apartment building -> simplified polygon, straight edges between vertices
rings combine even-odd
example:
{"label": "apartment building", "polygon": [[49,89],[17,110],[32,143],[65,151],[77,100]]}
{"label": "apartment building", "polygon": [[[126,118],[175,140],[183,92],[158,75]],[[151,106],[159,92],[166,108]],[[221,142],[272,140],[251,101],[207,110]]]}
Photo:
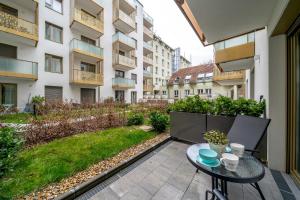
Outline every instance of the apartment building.
{"label": "apartment building", "polygon": [[183,56],[181,54],[181,48],[179,47],[175,49],[174,49],[173,53],[172,62],[172,73],[174,73],[178,71],[180,69],[186,68],[191,66],[191,62]]}
{"label": "apartment building", "polygon": [[[223,71],[228,72],[239,70],[246,70],[246,85],[245,90],[247,98],[252,98],[258,100],[263,96],[266,101],[266,116],[272,120],[267,132],[267,137],[263,140],[261,145],[265,147],[268,167],[289,173],[296,182],[300,184],[300,148],[299,107],[300,103],[299,96],[300,87],[299,82],[299,59],[300,13],[300,4],[298,0],[289,0],[281,1],[275,0],[261,1],[257,0],[251,1],[230,1],[222,2],[190,0],[175,0],[178,6],[184,14],[204,46],[210,45],[214,45],[215,49],[215,62],[220,66]],[[222,17],[215,13],[215,10],[222,11]]]}
{"label": "apartment building", "polygon": [[181,69],[174,73],[169,80],[168,85],[169,97],[173,99],[182,99],[191,96],[197,95],[203,98],[208,99],[212,99],[217,97],[221,95],[223,96],[234,97],[234,92],[239,92],[233,90],[233,85],[221,85],[215,81],[214,73],[217,67],[215,64],[205,64],[207,65],[202,65]]}
{"label": "apartment building", "polygon": [[33,96],[38,95],[45,96],[46,101],[70,101],[78,103],[93,103],[102,99],[110,97],[121,101],[134,102],[143,97],[143,55],[145,55],[144,26],[153,26],[144,14],[143,7],[138,1],[130,0],[24,0],[0,0],[0,74],[1,104],[5,106],[16,106],[22,111]]}

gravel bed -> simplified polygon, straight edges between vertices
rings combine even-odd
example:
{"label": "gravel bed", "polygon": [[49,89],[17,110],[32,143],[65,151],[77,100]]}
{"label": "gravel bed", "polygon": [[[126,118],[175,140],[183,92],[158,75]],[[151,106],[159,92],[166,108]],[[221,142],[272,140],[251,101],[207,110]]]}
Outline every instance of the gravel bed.
{"label": "gravel bed", "polygon": [[78,185],[106,171],[115,167],[120,164],[124,161],[129,159],[137,155],[141,152],[164,140],[169,137],[169,133],[164,133],[160,134],[153,138],[144,142],[144,143],[134,146],[121,152],[117,155],[111,158],[102,161],[98,163],[93,165],[87,169],[78,173],[71,177],[64,179],[58,183],[52,184],[44,188],[39,191],[32,193],[19,199],[53,199],[62,194],[72,189]]}

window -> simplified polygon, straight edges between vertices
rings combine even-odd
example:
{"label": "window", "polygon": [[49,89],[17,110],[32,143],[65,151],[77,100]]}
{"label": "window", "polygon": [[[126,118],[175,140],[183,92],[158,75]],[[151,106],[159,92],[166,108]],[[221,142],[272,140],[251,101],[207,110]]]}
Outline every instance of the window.
{"label": "window", "polygon": [[122,90],[116,90],[115,93],[115,100],[118,102],[124,102],[125,100],[125,92]]}
{"label": "window", "polygon": [[211,79],[213,77],[213,73],[206,73],[205,76],[207,80]]}
{"label": "window", "polygon": [[196,90],[198,91],[198,95],[205,93],[204,92],[204,91],[205,90],[201,89]]}
{"label": "window", "polygon": [[124,71],[116,70],[115,73],[115,77],[118,78],[124,78],[125,76],[125,72]]}
{"label": "window", "polygon": [[8,6],[0,3],[0,11],[4,11],[3,12],[13,16],[18,17],[18,10]]}
{"label": "window", "polygon": [[192,75],[187,75],[185,78],[185,83],[189,84],[188,83],[190,82],[191,76]]}
{"label": "window", "polygon": [[158,46],[156,44],[156,51],[158,54]]}
{"label": "window", "polygon": [[199,81],[203,81],[205,78],[205,74],[198,74],[197,79]]}
{"label": "window", "polygon": [[46,7],[51,9],[57,12],[62,13],[62,0],[46,0]]}
{"label": "window", "polygon": [[205,89],[206,94],[211,94],[211,89]]}
{"label": "window", "polygon": [[164,69],[162,69],[162,76],[164,76]]}
{"label": "window", "polygon": [[94,40],[84,36],[81,36],[81,41],[85,42],[86,43],[96,46],[96,40]]}
{"label": "window", "polygon": [[62,87],[50,86],[45,86],[45,101],[48,102],[62,102],[63,98],[63,89]]}
{"label": "window", "polygon": [[174,97],[178,97],[178,90],[174,90]]}
{"label": "window", "polygon": [[158,67],[155,67],[155,74],[158,74]]}
{"label": "window", "polygon": [[135,84],[137,84],[137,74],[133,74],[132,72],[131,77],[131,79],[135,81]]}
{"label": "window", "polygon": [[0,83],[0,93],[1,91],[0,100],[0,104],[10,104],[16,106],[17,106],[17,84],[8,84]]}
{"label": "window", "polygon": [[51,24],[47,22],[46,21],[45,30],[46,28],[45,32],[46,30],[45,36],[46,34],[46,39],[52,41],[59,43],[63,43],[63,30],[62,28],[55,25]]}
{"label": "window", "polygon": [[46,72],[59,73],[63,73],[62,57],[54,56],[55,55],[46,54],[45,57],[45,70]]}
{"label": "window", "polygon": [[96,102],[96,89],[88,88],[81,88],[80,90],[80,94],[81,104],[95,104]]}
{"label": "window", "polygon": [[180,79],[181,78],[177,77],[174,82],[175,83],[177,83],[178,84]]}
{"label": "window", "polygon": [[96,73],[96,66],[97,65],[84,62],[81,62],[80,65],[80,70],[83,71],[89,72]]}
{"label": "window", "polygon": [[190,94],[190,90],[185,90],[185,96],[188,96]]}
{"label": "window", "polygon": [[168,59],[170,56],[170,54],[168,52],[167,55]]}
{"label": "window", "polygon": [[155,79],[155,84],[158,85],[158,78]]}
{"label": "window", "polygon": [[168,61],[167,63],[167,67],[171,66],[170,65]]}
{"label": "window", "polygon": [[164,63],[164,59],[162,59],[162,65],[164,68],[165,61]]}
{"label": "window", "polygon": [[165,95],[166,95],[166,91],[162,91],[162,94]]}
{"label": "window", "polygon": [[155,56],[156,62],[157,65],[158,63],[158,56]]}
{"label": "window", "polygon": [[162,49],[162,56],[164,56],[164,49]]}

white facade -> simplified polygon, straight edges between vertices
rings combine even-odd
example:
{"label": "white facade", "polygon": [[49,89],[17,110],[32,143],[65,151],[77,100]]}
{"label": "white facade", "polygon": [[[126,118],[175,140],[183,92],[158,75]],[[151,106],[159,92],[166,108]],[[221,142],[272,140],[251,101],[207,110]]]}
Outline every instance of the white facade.
{"label": "white facade", "polygon": [[[9,33],[0,30],[0,43],[17,47],[17,60],[25,60],[38,63],[38,76],[36,80],[12,77],[0,76],[0,83],[10,83],[17,84],[17,107],[22,111],[27,103],[30,102],[32,96],[38,95],[45,96],[45,86],[55,86],[62,87],[62,99],[78,103],[82,103],[80,93],[82,88],[90,88],[95,89],[95,93],[96,101],[111,97],[115,98],[115,90],[112,85],[112,80],[115,76],[115,69],[113,66],[113,36],[116,32],[116,25],[113,24],[113,0],[99,1],[90,1],[90,5],[100,2],[99,6],[90,6],[81,0],[63,0],[62,13],[57,12],[45,6],[46,4],[45,0],[40,0],[36,3],[39,16],[35,16],[36,10],[33,6],[28,6],[35,2],[31,0],[25,0],[21,2],[17,0],[0,0],[0,3],[18,10],[18,17],[34,23],[36,17],[38,18],[38,30],[39,38],[36,46],[28,43],[28,39]],[[70,42],[75,38],[80,40],[81,36],[90,36],[85,34],[84,30],[72,28],[72,24],[73,8],[74,4],[77,9],[81,9],[81,4],[87,12],[98,14],[100,13],[104,27],[103,35],[99,39],[91,38],[96,40],[96,44],[103,48],[103,84],[96,85],[82,84],[72,84],[70,68],[74,65],[80,65],[81,57],[75,56],[74,60],[71,55]],[[134,12],[136,25],[136,30],[124,35],[137,41],[135,53],[136,61],[136,67],[130,70],[125,71],[125,78],[130,79],[132,73],[137,75],[137,82],[134,87],[122,89],[124,92],[126,102],[131,103],[131,92],[135,91],[137,100],[143,98],[143,11],[143,7],[138,1],[128,0],[119,0],[135,4],[136,8]],[[63,29],[63,43],[58,43],[45,39],[45,21],[53,24]],[[45,54],[51,54],[62,58],[62,73],[53,73],[45,71]]]}

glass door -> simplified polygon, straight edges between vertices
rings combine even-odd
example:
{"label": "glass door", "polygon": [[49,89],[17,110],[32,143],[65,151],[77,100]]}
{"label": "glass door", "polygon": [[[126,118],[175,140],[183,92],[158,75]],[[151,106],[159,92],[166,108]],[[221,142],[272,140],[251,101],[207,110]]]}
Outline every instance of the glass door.
{"label": "glass door", "polygon": [[15,84],[2,84],[0,83],[1,94],[0,96],[1,100],[1,104],[3,105],[10,106],[17,106],[17,85]]}

